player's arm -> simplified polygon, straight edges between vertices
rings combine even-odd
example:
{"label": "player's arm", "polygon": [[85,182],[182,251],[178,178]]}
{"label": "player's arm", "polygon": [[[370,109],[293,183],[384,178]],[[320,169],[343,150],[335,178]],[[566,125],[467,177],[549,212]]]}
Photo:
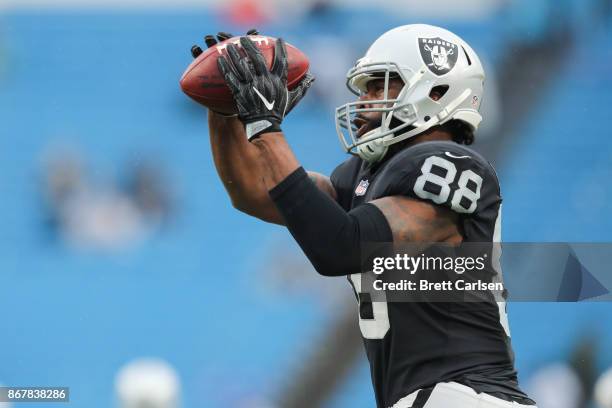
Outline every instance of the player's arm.
{"label": "player's arm", "polygon": [[[243,212],[268,222],[283,224],[282,218],[271,201],[264,183],[259,152],[253,145],[248,142],[244,125],[236,116],[228,116],[209,111],[208,122],[212,153],[216,169],[221,180],[224,185],[234,207]],[[315,78],[308,74],[297,87],[290,93],[287,111],[291,110],[303,96]],[[310,172],[311,179],[323,190],[335,199],[336,193],[329,179],[321,174]],[[205,42],[208,47],[216,45],[218,41],[223,41],[232,38],[231,34],[219,32],[216,39],[212,35],[205,36]],[[198,46],[194,46],[191,51],[194,58],[200,55],[203,51]],[[251,30],[246,34],[257,34],[257,30]]]}
{"label": "player's arm", "polygon": [[294,157],[282,133],[269,133],[262,136],[254,143],[261,151],[267,165],[266,182],[271,189],[270,195],[286,223],[287,227],[315,268],[321,275],[332,276],[348,275],[359,272],[364,255],[363,250],[364,244],[376,242],[416,243],[447,242],[459,243],[462,239],[457,223],[457,217],[451,210],[421,201],[401,196],[384,197],[356,208],[347,213],[327,195],[321,192],[310,179]]}
{"label": "player's arm", "polygon": [[458,225],[458,214],[447,208],[422,201],[403,196],[390,196],[371,201],[384,215],[392,232],[394,242],[437,242],[460,243],[463,239]]}
{"label": "player's arm", "polygon": [[[271,198],[289,230],[319,273],[330,276],[351,274],[360,271],[362,244],[369,242],[390,242],[394,240],[417,239],[428,242],[449,239],[450,235],[441,234],[426,224],[444,225],[444,213],[413,201],[395,197],[360,206],[347,213],[339,204],[315,185],[306,172],[300,165],[285,139],[280,127],[285,114],[289,93],[286,86],[287,60],[283,42],[279,39],[276,44],[274,61],[269,71],[262,55],[248,38],[242,37],[240,43],[248,56],[242,58],[231,44],[227,48],[231,65],[225,57],[218,58],[218,65],[236,101],[241,122],[245,124],[247,138],[258,151],[264,183],[269,192]],[[409,218],[414,210],[417,214]]]}
{"label": "player's arm", "polygon": [[[209,111],[208,121],[211,146],[214,163],[218,174],[231,200],[233,206],[240,211],[268,222],[284,225],[283,219],[269,196],[268,191],[264,178],[264,161],[260,158],[261,152],[254,144],[248,142],[243,125],[236,117],[228,117]],[[328,177],[314,172],[308,172],[310,178],[319,188],[335,200],[336,192]]]}

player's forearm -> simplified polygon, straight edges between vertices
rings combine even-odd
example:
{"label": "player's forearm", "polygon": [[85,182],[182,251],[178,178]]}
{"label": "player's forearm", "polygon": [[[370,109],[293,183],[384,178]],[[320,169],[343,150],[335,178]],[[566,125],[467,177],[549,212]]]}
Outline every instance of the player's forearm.
{"label": "player's forearm", "polygon": [[[302,168],[300,166],[270,190],[270,196],[285,220],[287,227],[314,267],[321,274],[327,276],[338,276],[362,272],[361,264],[363,260],[369,259],[369,251],[362,251],[363,243],[380,242],[391,242],[392,233],[382,213],[376,206],[368,204],[359,207],[347,213],[340,205],[317,187]],[[281,171],[280,165],[276,170]]]}
{"label": "player's forearm", "polygon": [[[252,144],[257,147],[261,154],[260,157],[264,171],[264,180],[267,191],[271,190],[299,167],[301,167],[285,138],[284,133],[267,133],[253,140]],[[318,189],[330,196],[334,201],[338,201],[337,193],[329,177],[316,172],[308,171],[307,173],[309,177]]]}
{"label": "player's forearm", "polygon": [[264,182],[262,163],[259,150],[253,145],[247,141],[242,123],[236,117],[225,117],[209,111],[209,127],[212,153],[217,172],[235,208],[265,221],[282,224],[282,219],[268,195],[268,190]]}
{"label": "player's forearm", "polygon": [[300,165],[282,133],[277,132],[273,133],[266,133],[251,142],[257,148],[260,153],[261,163],[263,170],[264,180],[267,191],[272,189],[297,169]]}
{"label": "player's forearm", "polygon": [[381,211],[374,205],[365,205],[348,213],[335,201],[335,192],[331,186],[331,194],[316,182],[321,179],[315,174],[308,174],[301,167],[287,143],[282,132],[264,134],[251,142],[259,149],[264,169],[264,179],[270,195],[290,232],[318,272],[326,276],[338,276],[361,272],[362,253],[361,248],[363,242],[391,242],[392,233]]}

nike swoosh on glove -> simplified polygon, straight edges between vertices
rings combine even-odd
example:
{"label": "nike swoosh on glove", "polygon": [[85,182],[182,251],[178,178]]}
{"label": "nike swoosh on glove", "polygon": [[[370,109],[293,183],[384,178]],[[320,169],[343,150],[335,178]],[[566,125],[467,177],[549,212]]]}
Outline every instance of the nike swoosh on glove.
{"label": "nike swoosh on glove", "polygon": [[261,52],[248,37],[240,37],[240,43],[244,51],[244,55],[240,53],[237,45],[229,44],[227,48],[227,57],[221,56],[217,59],[219,69],[232,94],[237,107],[239,119],[244,123],[248,139],[250,140],[262,134],[281,131],[280,126],[286,114],[301,98],[312,81],[305,83],[303,88],[295,94],[290,94],[287,88],[287,56],[284,40],[279,38],[275,44],[272,68],[268,70],[265,60]]}

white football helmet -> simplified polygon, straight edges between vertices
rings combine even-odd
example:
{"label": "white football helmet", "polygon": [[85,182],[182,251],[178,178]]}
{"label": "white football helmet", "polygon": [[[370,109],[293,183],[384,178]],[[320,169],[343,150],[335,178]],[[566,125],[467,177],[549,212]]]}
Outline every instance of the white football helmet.
{"label": "white football helmet", "polygon": [[115,379],[115,385],[119,408],[180,408],[180,380],[174,368],[164,361],[156,358],[142,358],[131,362],[122,367]]}
{"label": "white football helmet", "polygon": [[[442,28],[421,24],[414,24],[397,27],[383,34],[370,47],[366,53],[347,74],[347,87],[358,96],[367,92],[367,83],[373,79],[385,79],[384,96],[382,100],[364,102],[378,107],[364,108],[362,100],[348,103],[336,109],[336,128],[343,148],[349,153],[359,155],[363,160],[373,163],[382,159],[391,145],[415,136],[433,127],[455,119],[463,121],[476,130],[482,120],[479,110],[482,98],[485,75],[479,58],[470,46],[458,36]],[[382,112],[381,126],[359,137],[355,134],[357,130],[352,121],[359,112]],[[405,85],[396,99],[388,99],[388,88],[389,78],[400,77]],[[433,87],[440,87],[446,92],[436,101],[429,96]]]}

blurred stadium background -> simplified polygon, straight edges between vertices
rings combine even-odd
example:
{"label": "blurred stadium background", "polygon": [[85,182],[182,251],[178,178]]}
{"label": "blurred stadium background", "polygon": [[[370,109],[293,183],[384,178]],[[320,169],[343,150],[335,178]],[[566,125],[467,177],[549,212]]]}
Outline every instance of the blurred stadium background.
{"label": "blurred stadium background", "polygon": [[[604,0],[472,0],[468,1],[378,0],[283,0],[181,1],[0,0],[0,383],[15,385],[58,385],[71,387],[71,406],[93,408],[114,406],[133,407],[141,394],[160,402],[152,407],[292,408],[297,407],[374,407],[368,368],[358,333],[354,299],[345,280],[318,278],[282,228],[264,224],[232,210],[213,168],[208,141],[205,110],[181,95],[177,81],[190,59],[189,46],[218,31],[243,32],[252,27],[287,40],[307,52],[318,79],[310,94],[286,122],[285,131],[306,168],[328,173],[345,157],[336,140],[332,108],[352,97],[344,87],[344,73],[377,36],[396,25],[419,22],[443,25],[465,38],[481,56],[488,72],[485,123],[475,146],[484,151],[497,167],[504,195],[504,241],[612,242],[612,141],[608,122],[612,105],[612,2]],[[596,380],[612,362],[612,304],[596,303],[512,303],[508,308],[521,383],[546,408],[610,407],[611,379],[599,384],[600,405],[592,397]]]}

